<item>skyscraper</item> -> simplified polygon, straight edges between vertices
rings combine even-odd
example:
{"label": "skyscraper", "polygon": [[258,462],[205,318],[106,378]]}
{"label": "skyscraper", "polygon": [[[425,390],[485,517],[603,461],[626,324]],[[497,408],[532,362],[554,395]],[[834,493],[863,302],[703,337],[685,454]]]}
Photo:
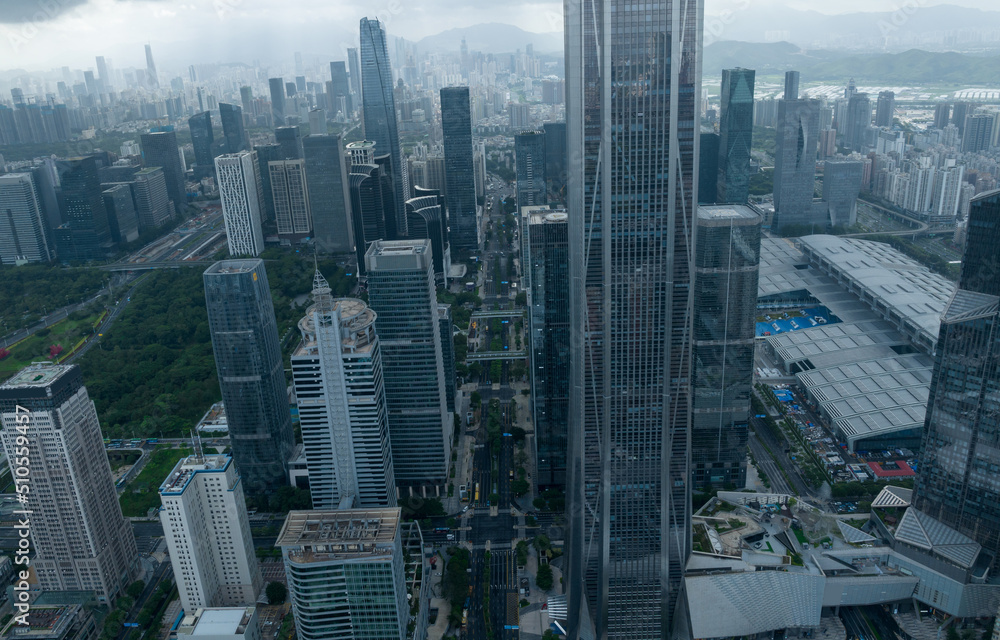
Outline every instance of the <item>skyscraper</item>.
{"label": "skyscraper", "polygon": [[63,219],[67,221],[62,228],[69,241],[58,246],[60,260],[104,260],[113,250],[110,228],[97,171],[97,160],[95,156],[87,156],[55,161],[61,187],[59,204]]}
{"label": "skyscraper", "polygon": [[965,249],[961,266],[960,285],[966,289],[989,295],[1000,296],[1000,234],[1000,190],[993,190],[976,196],[971,200],[968,218],[968,229]]}
{"label": "skyscraper", "polygon": [[160,517],[183,609],[187,614],[206,607],[241,606],[253,605],[263,589],[263,582],[254,547],[244,496],[243,484],[230,454],[205,455],[199,452],[179,460],[159,487],[161,504]]}
{"label": "skyscraper", "polygon": [[963,135],[966,120],[966,116],[974,112],[975,107],[972,103],[959,101],[955,103],[952,110],[951,123],[958,127],[960,135]]}
{"label": "skyscraper", "polygon": [[829,214],[829,224],[833,226],[848,227],[853,226],[857,220],[857,199],[860,192],[864,168],[864,162],[858,159],[848,158],[829,158],[825,162],[823,185],[823,200],[827,206]]}
{"label": "skyscraper", "polygon": [[305,165],[305,160],[277,160],[269,163],[270,179],[274,203],[278,235],[291,236],[295,239],[300,239],[310,235],[312,228],[312,224]]}
{"label": "skyscraper", "polygon": [[439,303],[437,307],[438,315],[438,324],[441,338],[443,365],[444,369],[446,405],[449,413],[454,413],[455,409],[456,375],[456,367],[454,343],[454,323],[450,304]]}
{"label": "skyscraper", "polygon": [[[718,170],[716,201],[722,203],[745,203],[749,198],[750,154],[752,143],[755,70],[737,68],[722,70],[720,126],[719,131]],[[712,180],[712,176],[700,176],[699,180]]]}
{"label": "skyscraper", "polygon": [[[27,498],[24,508],[30,510],[30,536],[36,556],[30,560],[42,591],[86,590],[95,592],[99,600],[110,603],[123,593],[128,584],[140,574],[139,559],[131,525],[122,515],[104,447],[96,409],[83,384],[80,369],[74,365],[32,364],[0,385],[0,436],[14,477],[25,477],[15,470],[19,466],[29,471]],[[16,462],[23,459],[26,447],[31,469]]]}
{"label": "skyscraper", "polygon": [[893,118],[895,106],[895,95],[893,91],[889,90],[879,92],[876,105],[875,124],[876,127],[886,127],[891,128],[893,125]]}
{"label": "skyscraper", "polygon": [[783,97],[786,101],[799,99],[799,92],[800,72],[796,71],[786,71],[785,76]]}
{"label": "skyscraper", "polygon": [[104,200],[113,242],[123,244],[137,240],[139,235],[139,223],[132,192],[133,185],[129,183],[117,183],[113,184],[102,184],[103,191],[102,196]]}
{"label": "skyscraper", "polygon": [[377,19],[361,18],[360,25],[362,95],[365,139],[374,141],[381,153],[389,155],[391,160],[394,197],[394,214],[397,231],[402,235],[406,234],[405,210],[404,205],[408,191],[406,168],[402,163],[397,124],[392,72],[389,60],[384,27]]}
{"label": "skyscraper", "polygon": [[273,126],[278,127],[285,125],[285,90],[283,78],[272,78],[268,79],[272,112]]}
{"label": "skyscraper", "polygon": [[570,340],[568,236],[568,215],[564,212],[548,211],[540,207],[522,211],[525,285],[527,295],[529,336],[528,345],[531,369],[531,400],[532,420],[534,425],[537,466],[537,485],[540,490],[552,488],[564,489],[566,481],[567,432],[569,416]]}
{"label": "skyscraper", "polygon": [[361,301],[353,298],[334,300],[328,283],[317,270],[314,277],[312,305],[298,324],[303,340],[291,358],[293,380],[299,413],[304,451],[307,462],[313,507],[319,509],[387,507],[396,504],[395,482],[391,457],[381,354],[375,327],[375,313]]}
{"label": "skyscraper", "polygon": [[252,116],[256,115],[253,108],[253,94],[251,86],[240,86],[240,92],[242,109],[248,116]]}
{"label": "skyscraper", "polygon": [[133,193],[139,225],[143,230],[159,228],[169,220],[172,214],[169,203],[164,172],[161,167],[152,167],[136,172],[133,178]]}
{"label": "skyscraper", "polygon": [[104,56],[96,56],[96,64],[100,83],[103,87],[104,91],[110,91],[114,89],[113,82]]}
{"label": "skyscraper", "polygon": [[354,249],[353,233],[348,187],[348,171],[340,135],[310,135],[303,139],[303,148],[310,205],[313,223],[313,233],[318,251],[326,253],[347,253]]}
{"label": "skyscraper", "polygon": [[162,167],[166,181],[168,197],[173,201],[175,213],[181,216],[184,212],[187,204],[184,174],[175,132],[171,129],[166,131],[158,131],[142,134],[140,138],[142,150],[144,167]]}
{"label": "skyscraper", "polygon": [[[699,135],[700,144],[699,167],[699,176],[705,177],[698,180],[698,204],[715,204],[718,199],[718,180],[721,176],[719,170],[720,152],[720,137],[718,133],[710,131],[705,127]],[[718,178],[713,181],[712,176],[716,176]]]}
{"label": "skyscraper", "polygon": [[261,183],[260,189],[261,213],[261,221],[273,221],[275,217],[273,197],[271,188],[268,162],[284,159],[282,154],[280,145],[276,144],[255,145],[253,149],[257,157],[258,173]]}
{"label": "skyscraper", "polygon": [[402,241],[378,241],[370,244],[365,257],[367,268],[370,306],[377,315],[375,325],[381,346],[393,465],[397,484],[405,486],[441,485],[446,482],[451,444],[452,420],[447,410],[446,388],[430,240]]}
{"label": "skyscraper", "polygon": [[159,84],[157,70],[154,62],[150,44],[145,44],[145,53],[147,68],[147,72],[148,82],[151,88],[159,88]]}
{"label": "skyscraper", "polygon": [[565,7],[567,105],[568,211],[587,213],[569,217],[570,313],[570,424],[567,481],[568,518],[567,571],[569,637],[576,637],[592,623],[599,638],[661,638],[672,634],[683,572],[691,547],[689,467],[691,343],[693,317],[692,252],[697,169],[695,165],[700,93],[700,47],[704,5],[698,0],[636,5],[610,0],[593,3],[567,0]]}
{"label": "skyscraper", "polygon": [[515,135],[516,202],[518,207],[542,205],[546,203],[545,146],[546,142],[544,131],[523,131]]}
{"label": "skyscraper", "polygon": [[995,114],[982,113],[970,114],[965,117],[965,123],[963,129],[961,149],[962,152],[976,152],[986,150],[990,147],[992,131],[994,123]]}
{"label": "skyscraper", "polygon": [[813,214],[813,199],[815,191],[815,164],[819,131],[819,101],[812,99],[790,100],[778,100],[778,126],[776,132],[774,180],[774,200],[775,212],[771,227],[778,230],[784,226],[796,224],[811,224],[817,221]]}
{"label": "skyscraper", "polygon": [[296,125],[277,127],[275,130],[275,137],[276,141],[279,146],[279,152],[282,159],[297,159],[303,157],[303,146],[300,128]]}
{"label": "skyscraper", "polygon": [[359,273],[366,274],[365,254],[369,245],[376,240],[387,239],[386,228],[386,211],[385,200],[387,195],[391,198],[391,194],[384,193],[380,168],[372,164],[356,164],[351,167],[349,178],[349,187],[355,247],[357,255]]}
{"label": "skyscraper", "polygon": [[471,118],[468,86],[441,88],[440,93],[442,116],[442,128],[445,156],[446,198],[453,251],[467,255],[477,253],[479,245],[479,225],[475,192]]}
{"label": "skyscraper", "polygon": [[865,148],[865,132],[871,124],[872,114],[871,102],[867,93],[855,93],[848,101],[846,124],[846,128],[844,132],[844,146],[855,152],[863,152]]}
{"label": "skyscraper", "polygon": [[566,159],[566,123],[561,121],[556,123],[546,123],[542,125],[545,136],[545,148],[546,162],[545,173],[548,193],[547,200],[551,202],[565,203],[566,197],[565,191],[567,170]]}
{"label": "skyscraper", "polygon": [[194,150],[196,167],[202,170],[206,170],[210,173],[214,166],[214,160],[212,152],[214,137],[210,112],[206,111],[190,117],[188,121]]}
{"label": "skyscraper", "polygon": [[691,444],[692,478],[696,487],[744,487],[746,477],[746,453],[754,361],[755,324],[762,217],[745,205],[720,205],[698,207],[695,260],[695,291],[693,375],[693,407]]}
{"label": "skyscraper", "polygon": [[6,265],[16,265],[34,262],[48,262],[55,257],[54,245],[51,240],[41,204],[38,198],[31,173],[13,173],[0,176],[0,261]]}
{"label": "skyscraper", "polygon": [[[345,61],[334,61],[330,63],[332,86],[333,91],[331,95],[334,99],[344,97],[348,112],[343,114],[347,118],[353,110],[350,81]],[[336,105],[336,99],[333,104]]]}
{"label": "skyscraper", "polygon": [[227,235],[230,256],[257,256],[263,251],[264,245],[261,223],[260,181],[256,156],[256,152],[242,152],[235,154],[223,154],[215,159],[219,192]]}
{"label": "skyscraper", "polygon": [[939,129],[944,129],[949,124],[950,114],[950,105],[946,102],[939,103],[935,106],[934,123],[934,128]]}
{"label": "skyscraper", "polygon": [[243,120],[243,109],[237,105],[226,103],[219,103],[220,116],[225,140],[225,153],[234,153],[249,149],[249,144],[245,130]]}
{"label": "skyscraper", "polygon": [[448,271],[450,264],[450,249],[448,243],[447,230],[443,200],[438,191],[415,187],[418,196],[406,201],[409,232],[410,239],[429,239],[431,242],[436,284],[444,286],[447,282]]}
{"label": "skyscraper", "polygon": [[350,83],[351,91],[357,96],[361,96],[361,77],[359,56],[357,48],[348,48],[347,53],[350,76]]}
{"label": "skyscraper", "polygon": [[287,464],[294,446],[294,441],[280,345],[267,277],[263,262],[257,259],[219,261],[204,272],[206,305],[219,382],[226,411],[233,456],[247,493],[252,496],[264,495],[287,483]]}

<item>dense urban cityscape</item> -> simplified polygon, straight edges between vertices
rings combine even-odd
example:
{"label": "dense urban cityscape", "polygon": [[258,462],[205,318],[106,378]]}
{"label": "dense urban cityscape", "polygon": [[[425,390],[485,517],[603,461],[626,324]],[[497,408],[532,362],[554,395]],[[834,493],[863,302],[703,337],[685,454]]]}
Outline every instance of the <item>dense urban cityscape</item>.
{"label": "dense urban cityscape", "polygon": [[[140,32],[128,43],[67,30],[109,10],[98,1],[0,8],[9,53],[0,80],[0,640],[474,640],[635,639],[1000,640],[1000,11],[980,1],[803,11],[788,4],[684,0],[665,3],[565,0],[557,6],[511,4],[509,20],[538,27],[472,23],[432,0],[406,25],[398,9],[346,10],[328,44],[311,42],[309,25],[286,52],[278,41],[225,55]],[[220,0],[212,10],[244,21],[259,8],[253,0]],[[440,10],[438,34],[416,17]],[[83,51],[50,63],[63,44]],[[177,13],[149,9],[167,25]]]}

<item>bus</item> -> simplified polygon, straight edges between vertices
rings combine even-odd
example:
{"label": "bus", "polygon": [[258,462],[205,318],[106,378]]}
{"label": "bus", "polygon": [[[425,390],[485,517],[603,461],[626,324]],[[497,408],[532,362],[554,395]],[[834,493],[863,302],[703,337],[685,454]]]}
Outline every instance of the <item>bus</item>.
{"label": "bus", "polygon": [[474,502],[478,502],[479,501],[480,491],[480,484],[476,483],[475,487]]}
{"label": "bus", "polygon": [[151,439],[147,439],[147,444],[156,444],[158,443],[158,439],[156,438],[149,438]]}

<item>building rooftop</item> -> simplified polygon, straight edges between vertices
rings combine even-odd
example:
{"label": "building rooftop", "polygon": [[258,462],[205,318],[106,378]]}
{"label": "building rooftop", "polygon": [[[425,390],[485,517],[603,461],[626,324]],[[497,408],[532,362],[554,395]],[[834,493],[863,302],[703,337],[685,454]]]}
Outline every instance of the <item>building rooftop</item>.
{"label": "building rooftop", "polygon": [[429,251],[430,245],[430,241],[425,239],[418,239],[416,240],[396,240],[388,241],[382,240],[372,243],[368,250],[369,254],[375,256],[419,255]]}
{"label": "building rooftop", "polygon": [[252,271],[259,266],[263,264],[263,261],[259,259],[234,259],[232,260],[225,260],[217,262],[206,269],[205,275],[221,275],[239,273],[246,273]]}
{"label": "building rooftop", "polygon": [[895,539],[936,554],[966,568],[973,567],[982,547],[972,539],[945,524],[914,508],[909,508],[903,516],[895,532]]}
{"label": "building rooftop", "polygon": [[703,221],[734,222],[745,224],[750,224],[761,221],[761,215],[751,207],[747,205],[733,204],[727,204],[723,205],[698,205],[698,218]]}
{"label": "building rooftop", "polygon": [[178,627],[178,633],[193,636],[220,636],[244,634],[255,612],[255,607],[221,607],[219,608],[198,608],[194,614],[184,616]]}
{"label": "building rooftop", "polygon": [[361,141],[350,142],[346,145],[346,149],[350,150],[355,149],[362,149],[373,148],[377,144],[373,141],[367,140],[363,140]]}
{"label": "building rooftop", "polygon": [[12,619],[5,629],[1,637],[6,638],[35,638],[42,639],[63,637],[78,616],[82,614],[82,608],[80,604],[40,606],[36,603],[30,609],[27,615],[28,626],[19,625]]}
{"label": "building rooftop", "polygon": [[72,369],[72,365],[61,365],[49,363],[33,363],[20,371],[12,377],[0,385],[0,389],[44,388],[49,386]]}
{"label": "building rooftop", "polygon": [[564,224],[568,222],[568,213],[564,210],[556,210],[548,209],[543,207],[537,208],[532,207],[530,211],[524,211],[527,215],[529,224]]}
{"label": "building rooftop", "polygon": [[360,558],[391,553],[390,547],[398,540],[401,518],[401,508],[384,508],[380,509],[358,509],[290,511],[274,546],[286,548],[290,556],[301,562],[326,561],[331,559]]}
{"label": "building rooftop", "polygon": [[232,457],[227,454],[201,456],[193,455],[180,459],[171,472],[160,486],[159,491],[161,495],[181,494],[197,473],[208,472],[224,472],[232,461]]}

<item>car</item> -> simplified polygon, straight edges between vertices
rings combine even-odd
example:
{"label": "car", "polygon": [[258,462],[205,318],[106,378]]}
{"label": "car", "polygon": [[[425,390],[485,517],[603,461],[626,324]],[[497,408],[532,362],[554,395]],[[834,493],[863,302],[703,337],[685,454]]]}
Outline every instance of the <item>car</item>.
{"label": "car", "polygon": [[455,540],[455,534],[449,533],[448,535],[447,533],[446,539],[451,541]]}
{"label": "car", "polygon": [[469,509],[469,506],[467,505],[462,509],[462,513],[466,513]]}

